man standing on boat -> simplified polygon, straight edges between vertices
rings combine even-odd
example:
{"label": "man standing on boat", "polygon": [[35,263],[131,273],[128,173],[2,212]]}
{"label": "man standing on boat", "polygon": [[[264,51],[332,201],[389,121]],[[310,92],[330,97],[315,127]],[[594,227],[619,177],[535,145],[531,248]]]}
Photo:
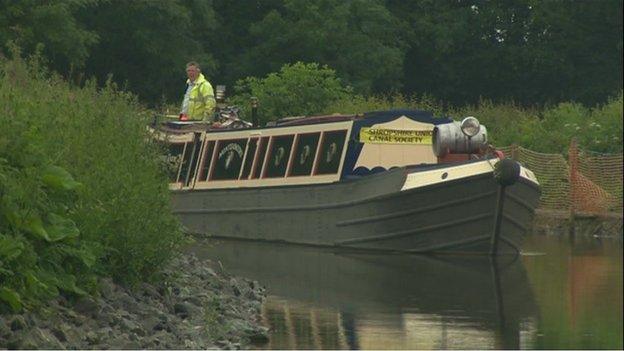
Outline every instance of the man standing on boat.
{"label": "man standing on boat", "polygon": [[216,103],[212,86],[204,77],[197,62],[192,61],[186,64],[187,82],[187,88],[184,97],[180,114],[179,119],[184,121],[189,120],[209,121],[211,119]]}

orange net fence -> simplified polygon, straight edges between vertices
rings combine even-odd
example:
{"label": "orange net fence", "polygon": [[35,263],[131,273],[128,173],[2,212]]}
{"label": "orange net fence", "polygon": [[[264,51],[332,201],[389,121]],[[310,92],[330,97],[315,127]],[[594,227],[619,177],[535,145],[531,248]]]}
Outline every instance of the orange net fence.
{"label": "orange net fence", "polygon": [[567,210],[573,213],[583,213],[597,215],[604,215],[610,213],[622,213],[623,203],[622,188],[623,176],[623,154],[600,154],[578,149],[576,142],[572,140],[568,153],[567,160],[562,154],[552,154],[540,153],[515,145],[497,148],[534,172],[540,184],[542,194],[540,202],[540,208],[552,210]]}

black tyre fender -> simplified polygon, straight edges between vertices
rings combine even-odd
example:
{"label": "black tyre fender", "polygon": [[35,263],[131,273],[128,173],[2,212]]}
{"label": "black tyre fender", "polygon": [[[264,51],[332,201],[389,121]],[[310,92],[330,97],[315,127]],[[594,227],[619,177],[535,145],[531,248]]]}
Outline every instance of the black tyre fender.
{"label": "black tyre fender", "polygon": [[499,161],[494,167],[494,178],[500,185],[505,186],[513,185],[519,178],[520,176],[521,167],[519,163],[511,159],[506,158]]}

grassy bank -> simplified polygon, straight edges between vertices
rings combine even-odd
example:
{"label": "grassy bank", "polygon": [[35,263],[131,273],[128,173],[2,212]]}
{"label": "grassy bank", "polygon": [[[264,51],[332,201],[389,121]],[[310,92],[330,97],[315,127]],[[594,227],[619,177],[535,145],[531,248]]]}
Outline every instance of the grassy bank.
{"label": "grassy bank", "polygon": [[110,84],[99,90],[94,81],[78,88],[47,72],[36,59],[26,61],[18,59],[0,60],[0,309],[22,310],[59,294],[80,295],[94,290],[98,276],[112,276],[117,281],[130,284],[147,279],[170,259],[182,239],[176,222],[170,213],[166,177],[159,162],[157,146],[149,143],[145,133],[146,118],[134,96],[120,91]]}

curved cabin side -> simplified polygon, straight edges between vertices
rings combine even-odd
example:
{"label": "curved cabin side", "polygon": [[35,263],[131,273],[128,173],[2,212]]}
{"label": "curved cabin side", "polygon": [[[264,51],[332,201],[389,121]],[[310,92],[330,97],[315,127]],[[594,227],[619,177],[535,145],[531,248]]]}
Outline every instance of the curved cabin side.
{"label": "curved cabin side", "polygon": [[159,134],[158,139],[167,143],[170,153],[168,160],[171,166],[170,185],[171,190],[207,189],[275,186],[329,183],[355,176],[365,175],[396,167],[438,163],[438,158],[433,154],[431,136],[434,126],[451,120],[435,118],[430,114],[422,111],[390,111],[369,113],[362,116],[340,116],[311,117],[285,123],[265,128],[225,130],[170,130],[165,134]]}
{"label": "curved cabin side", "polygon": [[432,134],[436,125],[452,122],[449,118],[436,118],[429,112],[417,110],[395,110],[371,112],[364,114],[364,118],[354,122],[348,156],[343,171],[343,176],[360,175],[375,173],[397,167],[412,166],[426,164],[436,164],[442,161],[435,156],[432,146]]}

